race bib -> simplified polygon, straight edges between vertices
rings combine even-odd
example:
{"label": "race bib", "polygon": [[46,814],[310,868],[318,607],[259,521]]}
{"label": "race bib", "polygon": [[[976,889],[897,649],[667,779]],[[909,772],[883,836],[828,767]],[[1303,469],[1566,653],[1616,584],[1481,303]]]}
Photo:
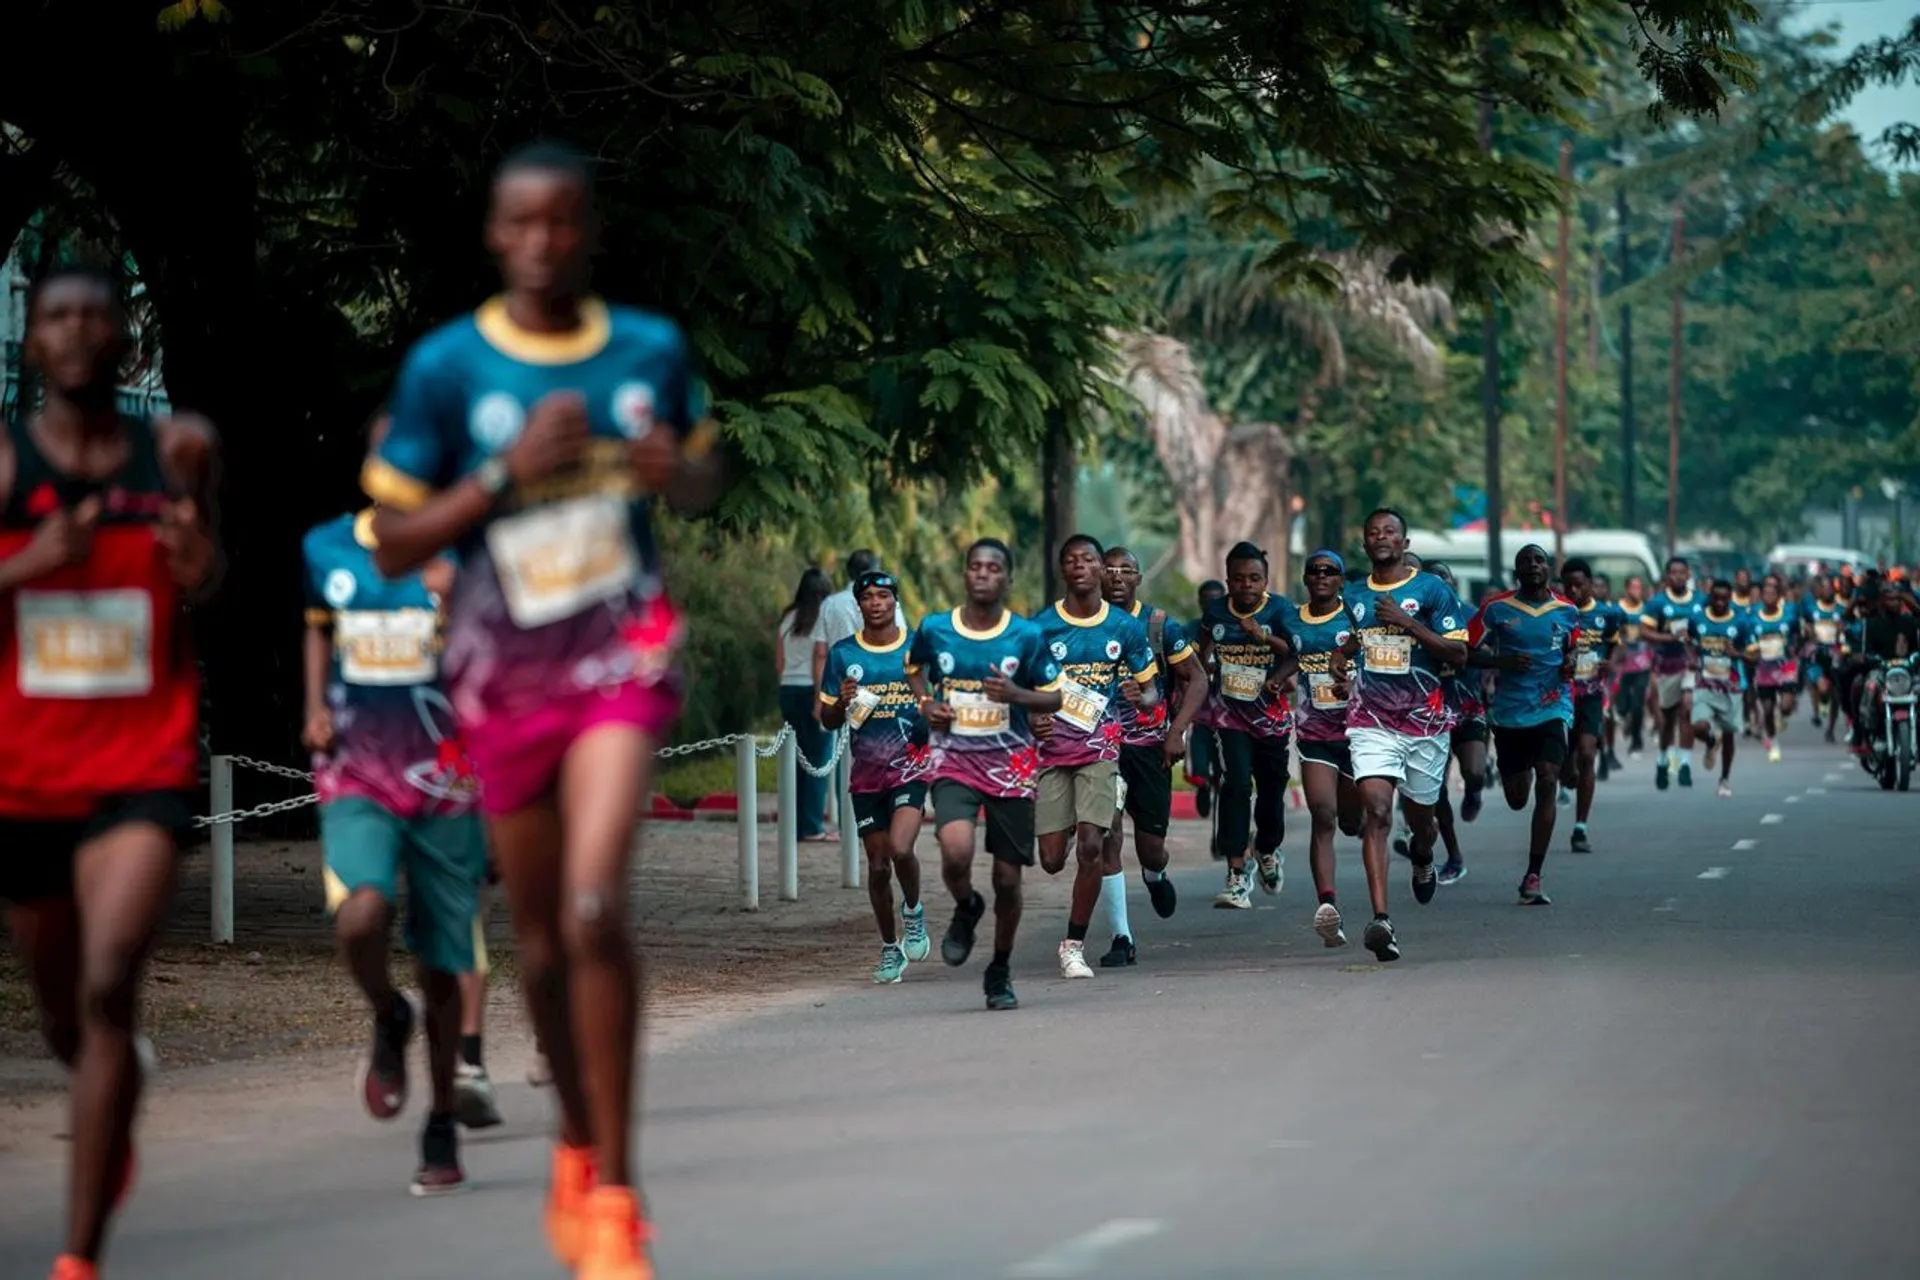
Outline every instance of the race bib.
{"label": "race bib", "polygon": [[626,505],[616,497],[581,497],[494,521],[487,529],[486,538],[512,621],[524,630],[540,627],[578,614],[596,604],[618,597],[630,589],[638,574],[638,556],[632,540]]}
{"label": "race bib", "polygon": [[1592,680],[1598,676],[1601,666],[1601,655],[1597,649],[1582,649],[1577,653],[1575,663],[1575,678],[1582,680]]}
{"label": "race bib", "polygon": [[1771,661],[1778,661],[1784,658],[1786,650],[1785,637],[1779,634],[1769,634],[1760,637],[1758,646],[1760,659]]}
{"label": "race bib", "polygon": [[21,693],[31,698],[82,699],[139,696],[150,692],[154,684],[152,652],[153,621],[151,596],[143,589],[127,589],[65,592],[20,589],[16,593],[16,625],[19,649],[18,680]]}
{"label": "race bib", "polygon": [[1685,638],[1690,632],[1690,619],[1683,616],[1677,616],[1670,619],[1665,628],[1671,636],[1678,638]]}
{"label": "race bib", "polygon": [[1704,656],[1702,664],[1702,673],[1705,678],[1723,681],[1730,679],[1733,669],[1733,659],[1727,654],[1709,654]]}
{"label": "race bib", "polygon": [[1334,710],[1347,707],[1347,699],[1343,697],[1332,675],[1327,673],[1314,673],[1307,676],[1310,692],[1311,702],[1314,708],[1322,710]]}
{"label": "race bib", "polygon": [[431,611],[416,609],[384,611],[354,611],[337,614],[335,626],[336,645],[340,658],[342,679],[349,685],[390,686],[417,685],[431,682],[437,674],[437,658],[435,646],[436,618]]}
{"label": "race bib", "polygon": [[1062,705],[1056,716],[1061,720],[1086,733],[1091,733],[1101,723],[1110,700],[1109,696],[1088,689],[1071,680],[1063,679],[1061,683]]}
{"label": "race bib", "polygon": [[1256,701],[1263,691],[1267,673],[1265,668],[1224,662],[1220,666],[1221,678],[1221,691],[1225,698],[1242,701]]}
{"label": "race bib", "polygon": [[1840,634],[1839,621],[1832,619],[1815,619],[1814,624],[1814,632],[1817,643],[1823,646],[1832,646],[1838,643]]}
{"label": "race bib", "polygon": [[993,701],[983,694],[968,692],[954,692],[947,695],[947,700],[954,713],[951,732],[960,737],[989,737],[1010,732],[1010,705]]}
{"label": "race bib", "polygon": [[855,730],[862,726],[882,701],[880,693],[861,686],[847,704],[847,721]]}
{"label": "race bib", "polygon": [[1401,633],[1388,633],[1364,638],[1364,656],[1366,668],[1369,673],[1394,675],[1405,674],[1411,670],[1412,637]]}

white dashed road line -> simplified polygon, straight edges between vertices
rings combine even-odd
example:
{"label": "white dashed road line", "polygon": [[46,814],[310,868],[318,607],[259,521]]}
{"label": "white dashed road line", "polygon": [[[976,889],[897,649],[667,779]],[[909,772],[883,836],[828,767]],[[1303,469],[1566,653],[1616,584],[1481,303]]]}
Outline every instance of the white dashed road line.
{"label": "white dashed road line", "polygon": [[1711,867],[1699,874],[1696,878],[1702,880],[1716,880],[1726,878],[1731,869],[1724,867]]}
{"label": "white dashed road line", "polygon": [[1784,821],[1783,815],[1770,813],[1763,816],[1761,820],[1761,825],[1777,825]]}
{"label": "white dashed road line", "polygon": [[1757,841],[1753,839],[1739,839],[1732,846],[1733,851],[1744,851],[1754,849],[1757,845]]}
{"label": "white dashed road line", "polygon": [[1092,1274],[1101,1264],[1103,1255],[1123,1246],[1154,1236],[1163,1230],[1165,1224],[1159,1220],[1135,1219],[1114,1219],[1012,1268],[1006,1273],[1008,1277],[1023,1280],[1057,1277],[1075,1277]]}

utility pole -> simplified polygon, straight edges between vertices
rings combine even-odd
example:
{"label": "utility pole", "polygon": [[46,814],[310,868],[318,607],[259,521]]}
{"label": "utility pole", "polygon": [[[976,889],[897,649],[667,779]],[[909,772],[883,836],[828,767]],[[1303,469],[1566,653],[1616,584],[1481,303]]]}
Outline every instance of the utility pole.
{"label": "utility pole", "polygon": [[[1621,526],[1626,529],[1639,529],[1636,499],[1637,447],[1634,400],[1632,310],[1630,306],[1621,306],[1620,410],[1621,450]],[[1623,180],[1616,189],[1617,236],[1621,287],[1626,288],[1632,281],[1628,194]],[[1626,167],[1627,157],[1623,138],[1615,136],[1622,169]]]}
{"label": "utility pole", "polygon": [[[1483,358],[1482,396],[1485,437],[1485,475],[1489,586],[1497,587],[1507,582],[1507,570],[1502,541],[1503,490],[1501,472],[1500,413],[1500,375],[1498,297],[1490,291],[1484,305],[1482,330]],[[1490,97],[1482,96],[1479,105],[1479,140],[1482,151],[1491,154],[1493,147],[1493,105]]]}
{"label": "utility pole", "polygon": [[1563,138],[1560,149],[1561,205],[1556,263],[1556,323],[1555,346],[1556,408],[1554,502],[1554,536],[1556,565],[1565,562],[1565,530],[1568,520],[1566,481],[1568,416],[1568,366],[1569,272],[1572,184],[1572,141]]}
{"label": "utility pole", "polygon": [[[1684,354],[1684,284],[1674,288],[1671,299],[1670,366],[1668,415],[1669,435],[1667,538],[1668,556],[1677,555],[1682,377]],[[1684,244],[1684,211],[1676,208],[1672,231],[1671,268],[1678,270],[1682,260]]]}

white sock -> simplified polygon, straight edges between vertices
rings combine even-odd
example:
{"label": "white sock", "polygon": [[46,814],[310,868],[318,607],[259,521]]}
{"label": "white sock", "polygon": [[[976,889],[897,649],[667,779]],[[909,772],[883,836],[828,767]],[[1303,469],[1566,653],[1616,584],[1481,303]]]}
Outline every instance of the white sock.
{"label": "white sock", "polygon": [[1101,903],[1105,909],[1107,919],[1115,937],[1131,937],[1126,896],[1126,878],[1124,873],[1116,873],[1102,878]]}
{"label": "white sock", "polygon": [[1679,752],[1680,762],[1683,766],[1690,768],[1693,762],[1693,751],[1689,748]]}
{"label": "white sock", "polygon": [[1143,881],[1147,883],[1154,883],[1165,879],[1165,874],[1164,870],[1154,870],[1142,868]]}

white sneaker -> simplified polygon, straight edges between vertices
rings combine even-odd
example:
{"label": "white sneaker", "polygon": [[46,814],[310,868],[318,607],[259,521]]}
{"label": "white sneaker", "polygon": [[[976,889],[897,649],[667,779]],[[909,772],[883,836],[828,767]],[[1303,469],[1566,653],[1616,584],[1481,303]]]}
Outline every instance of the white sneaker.
{"label": "white sneaker", "polygon": [[1213,900],[1214,907],[1222,909],[1251,909],[1249,880],[1244,871],[1234,871],[1230,869],[1227,874],[1224,888]]}
{"label": "white sneaker", "polygon": [[1318,906],[1313,919],[1313,927],[1327,948],[1336,948],[1348,944],[1342,926],[1342,918],[1334,903],[1325,903]]}
{"label": "white sneaker", "polygon": [[1284,884],[1284,854],[1277,851],[1275,853],[1261,854],[1257,856],[1257,877],[1264,893],[1275,896],[1281,892]]}
{"label": "white sneaker", "polygon": [[1059,949],[1059,961],[1062,978],[1072,979],[1091,978],[1095,976],[1093,969],[1085,961],[1084,941],[1068,939],[1061,942]]}
{"label": "white sneaker", "polygon": [[483,1129],[499,1126],[503,1121],[494,1089],[484,1067],[462,1061],[457,1064],[455,1079],[455,1114],[459,1123],[467,1129]]}

